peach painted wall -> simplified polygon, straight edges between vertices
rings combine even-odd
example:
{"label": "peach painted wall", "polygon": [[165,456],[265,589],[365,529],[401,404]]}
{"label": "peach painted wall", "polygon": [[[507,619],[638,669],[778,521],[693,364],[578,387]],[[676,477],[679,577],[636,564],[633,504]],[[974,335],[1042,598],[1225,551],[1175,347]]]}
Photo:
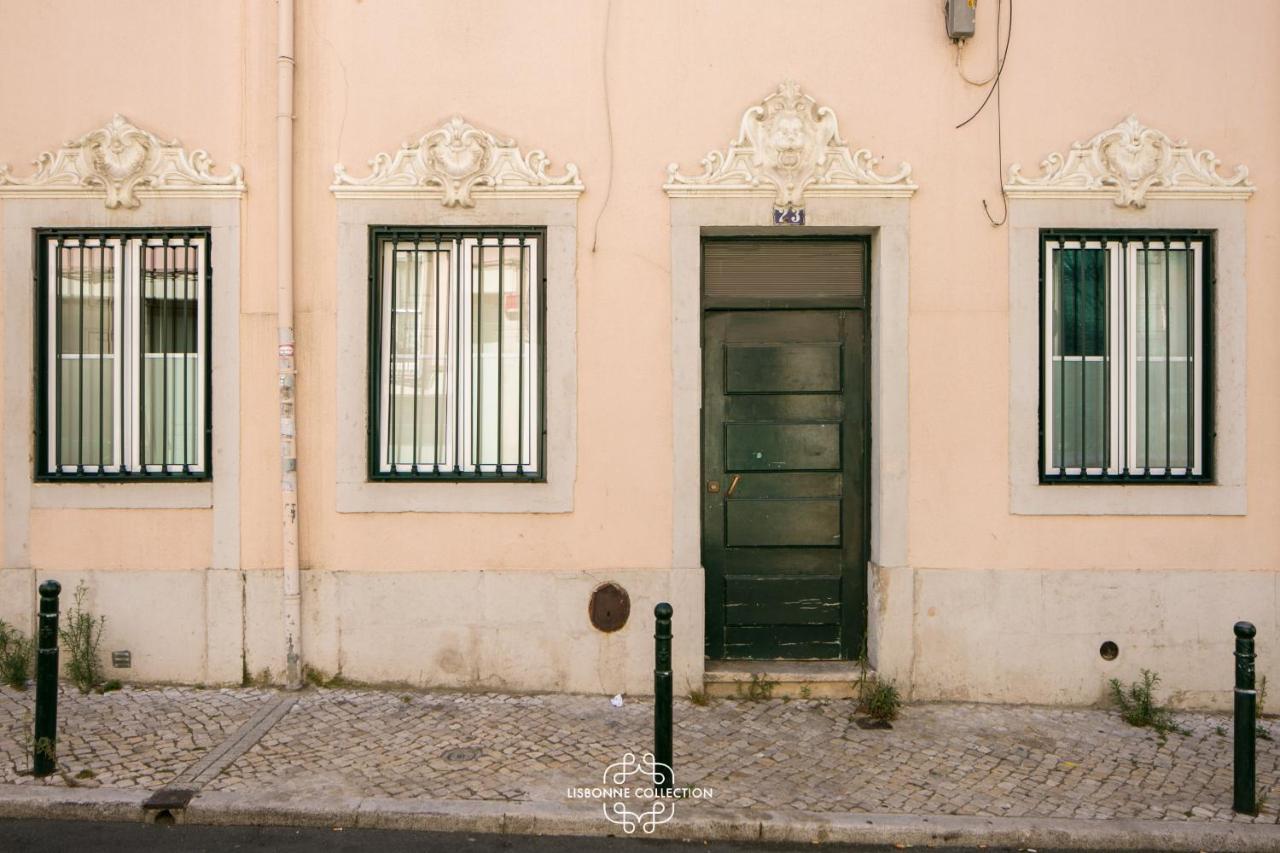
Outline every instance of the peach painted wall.
{"label": "peach painted wall", "polygon": [[[676,160],[688,171],[735,135],[743,111],[789,77],[838,115],[849,144],[912,165],[920,189],[911,202],[910,408],[911,412],[910,564],[927,568],[1167,568],[1275,569],[1280,560],[1280,404],[1274,391],[1280,378],[1280,293],[1271,281],[1280,265],[1280,67],[1280,3],[1240,0],[1208,12],[1202,3],[1150,0],[1019,3],[1003,88],[1004,164],[997,165],[994,111],[954,130],[983,94],[960,80],[935,0],[769,3],[752,0],[614,0],[606,56],[612,139],[606,115],[605,2],[300,0],[297,27],[297,302],[302,559],[305,568],[390,570],[659,568],[671,565],[670,251],[664,167]],[[1250,168],[1258,193],[1248,204],[1248,516],[1235,518],[1015,517],[1008,512],[1008,232],[987,223],[980,201],[999,207],[998,176],[1011,161],[1027,166],[1132,114],[1146,123]],[[455,115],[580,167],[587,188],[578,208],[578,474],[574,513],[562,515],[350,515],[334,510],[336,409],[334,391],[336,288],[366,285],[335,280],[335,202],[328,188],[336,161],[361,176],[369,159]],[[274,3],[118,1],[107,13],[96,2],[3,2],[0,12],[0,158],[25,174],[25,161],[121,112],[143,127],[246,167],[242,251],[242,564],[250,569],[279,566],[274,324]],[[33,520],[32,562],[44,568],[150,565],[133,532],[92,514],[41,510]],[[174,567],[200,565],[199,543],[209,542],[207,511],[158,512],[141,527],[168,541]],[[980,3],[979,33],[964,53],[970,76],[990,71],[994,2]],[[83,533],[70,543],[55,536],[64,520]]]}

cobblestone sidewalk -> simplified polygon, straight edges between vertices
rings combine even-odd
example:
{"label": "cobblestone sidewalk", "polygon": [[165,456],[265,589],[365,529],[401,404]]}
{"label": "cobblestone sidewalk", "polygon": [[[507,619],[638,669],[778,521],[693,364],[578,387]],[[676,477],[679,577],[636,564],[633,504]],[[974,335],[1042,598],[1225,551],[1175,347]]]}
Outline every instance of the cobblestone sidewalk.
{"label": "cobblestone sidewalk", "polygon": [[[1178,713],[1178,721],[1190,734],[1172,734],[1163,742],[1154,732],[1129,727],[1108,711],[968,704],[909,705],[892,730],[864,730],[854,723],[852,702],[842,700],[714,700],[705,708],[677,699],[675,764],[678,783],[712,788],[713,800],[688,806],[706,815],[781,809],[817,812],[1259,822],[1274,824],[1280,819],[1272,790],[1280,791],[1280,749],[1273,741],[1259,740],[1258,779],[1266,799],[1258,818],[1234,815],[1230,808],[1232,785],[1230,719],[1221,715]],[[628,751],[646,751],[651,743],[651,706],[646,699],[629,700],[619,709],[600,697],[319,689],[289,695],[297,700],[270,729],[203,786],[205,790],[296,797],[350,797],[564,803],[568,787],[598,785],[605,768]],[[59,754],[66,772],[44,784],[158,788],[175,779],[284,695],[268,690],[128,689],[100,696],[62,693]],[[32,694],[0,688],[0,782],[34,784],[16,771],[28,765],[20,734],[29,723]]]}

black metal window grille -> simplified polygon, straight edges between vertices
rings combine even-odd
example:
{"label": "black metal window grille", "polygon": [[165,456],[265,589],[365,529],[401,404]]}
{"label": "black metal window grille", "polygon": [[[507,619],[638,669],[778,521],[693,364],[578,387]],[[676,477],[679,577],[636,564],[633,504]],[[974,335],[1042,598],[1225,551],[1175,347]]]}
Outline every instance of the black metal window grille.
{"label": "black metal window grille", "polygon": [[149,230],[82,230],[46,229],[37,231],[37,435],[36,476],[41,479],[204,479],[210,475],[209,305],[211,277],[208,228]]}
{"label": "black metal window grille", "polygon": [[1210,482],[1212,475],[1212,346],[1212,234],[1199,231],[1137,232],[1046,231],[1041,234],[1041,482]]}
{"label": "black metal window grille", "polygon": [[371,228],[370,323],[370,476],[374,479],[496,479],[537,480],[544,479],[544,229],[514,228],[476,230]]}

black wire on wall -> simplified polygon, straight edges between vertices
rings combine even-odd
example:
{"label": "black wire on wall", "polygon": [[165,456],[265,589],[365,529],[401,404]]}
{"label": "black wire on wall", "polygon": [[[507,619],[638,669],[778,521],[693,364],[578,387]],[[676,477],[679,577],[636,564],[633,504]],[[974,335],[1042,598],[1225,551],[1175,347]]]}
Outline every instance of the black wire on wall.
{"label": "black wire on wall", "polygon": [[[1003,0],[999,0],[997,7],[995,49],[996,69],[990,81],[990,87],[980,106],[967,118],[955,127],[960,130],[980,115],[994,96],[995,100],[997,125],[997,181],[1000,188],[1003,212],[998,221],[991,215],[987,199],[981,200],[984,212],[993,227],[1001,227],[1008,219],[1008,209],[1003,180],[1002,121],[1002,112],[1000,84],[1012,37],[1014,0],[1008,0],[1009,8],[1008,23],[1003,50],[1000,45],[1000,25],[1003,9]],[[959,58],[957,54],[957,68],[959,69]],[[960,76],[964,77],[963,69]]]}

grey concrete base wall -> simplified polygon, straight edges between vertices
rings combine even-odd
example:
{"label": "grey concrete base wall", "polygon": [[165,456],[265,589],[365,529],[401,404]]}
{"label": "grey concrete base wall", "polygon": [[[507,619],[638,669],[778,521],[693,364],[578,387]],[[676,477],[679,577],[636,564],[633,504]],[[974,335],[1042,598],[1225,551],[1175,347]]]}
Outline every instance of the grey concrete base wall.
{"label": "grey concrete base wall", "polygon": [[[535,570],[412,572],[303,571],[303,653],[305,662],[330,676],[339,673],[353,681],[453,688],[616,694],[651,694],[653,683],[653,606],[664,599],[675,607],[675,690],[682,694],[701,686],[703,669],[702,570],[630,570],[544,571]],[[280,571],[123,571],[57,572],[64,589],[63,614],[71,606],[76,585],[83,580],[87,586],[86,608],[107,618],[101,652],[109,675],[126,681],[231,684],[269,669],[273,681],[283,680]],[[28,632],[34,624],[35,586],[47,578],[42,571],[7,569],[0,573],[0,617]],[[588,600],[596,585],[609,581],[622,585],[631,595],[631,617],[621,631],[605,634],[590,626]],[[128,649],[132,654],[132,668],[120,671],[109,667],[110,651]]]}
{"label": "grey concrete base wall", "polygon": [[[1242,619],[1258,626],[1258,676],[1268,675],[1270,684],[1280,686],[1280,572],[1075,570],[1071,571],[889,568],[870,566],[872,638],[869,647],[877,672],[907,686],[914,700],[952,700],[1084,705],[1105,699],[1108,679],[1136,680],[1144,667],[1161,675],[1160,695],[1177,707],[1226,709],[1231,704],[1234,673],[1232,625]],[[1119,645],[1119,658],[1106,662],[1098,650],[1107,639]]]}
{"label": "grey concrete base wall", "polygon": [[[873,566],[869,569],[869,654],[880,677],[894,679],[913,701],[950,700],[1086,705],[1105,699],[1108,679],[1136,680],[1145,667],[1161,674],[1160,695],[1175,706],[1226,709],[1231,701],[1233,623],[1244,618],[1258,626],[1258,674],[1280,686],[1280,572],[971,570]],[[704,624],[701,569],[675,570],[383,572],[303,571],[303,652],[308,665],[361,682],[468,689],[643,694],[652,692],[652,606],[663,599],[675,606],[675,688],[680,695],[702,685]],[[102,646],[104,662],[115,649],[132,651],[132,669],[106,671],[121,680],[229,684],[270,669],[273,680],[282,680],[281,576],[278,571],[99,571],[57,573],[64,587],[64,614],[81,579],[88,586],[87,608],[107,617]],[[23,569],[0,570],[0,618],[29,632],[34,624],[35,589],[46,573]],[[619,583],[631,593],[631,617],[623,630],[607,635],[590,626],[587,610],[590,592],[605,580]],[[1102,660],[1098,647],[1108,639],[1120,646],[1117,660]]]}

